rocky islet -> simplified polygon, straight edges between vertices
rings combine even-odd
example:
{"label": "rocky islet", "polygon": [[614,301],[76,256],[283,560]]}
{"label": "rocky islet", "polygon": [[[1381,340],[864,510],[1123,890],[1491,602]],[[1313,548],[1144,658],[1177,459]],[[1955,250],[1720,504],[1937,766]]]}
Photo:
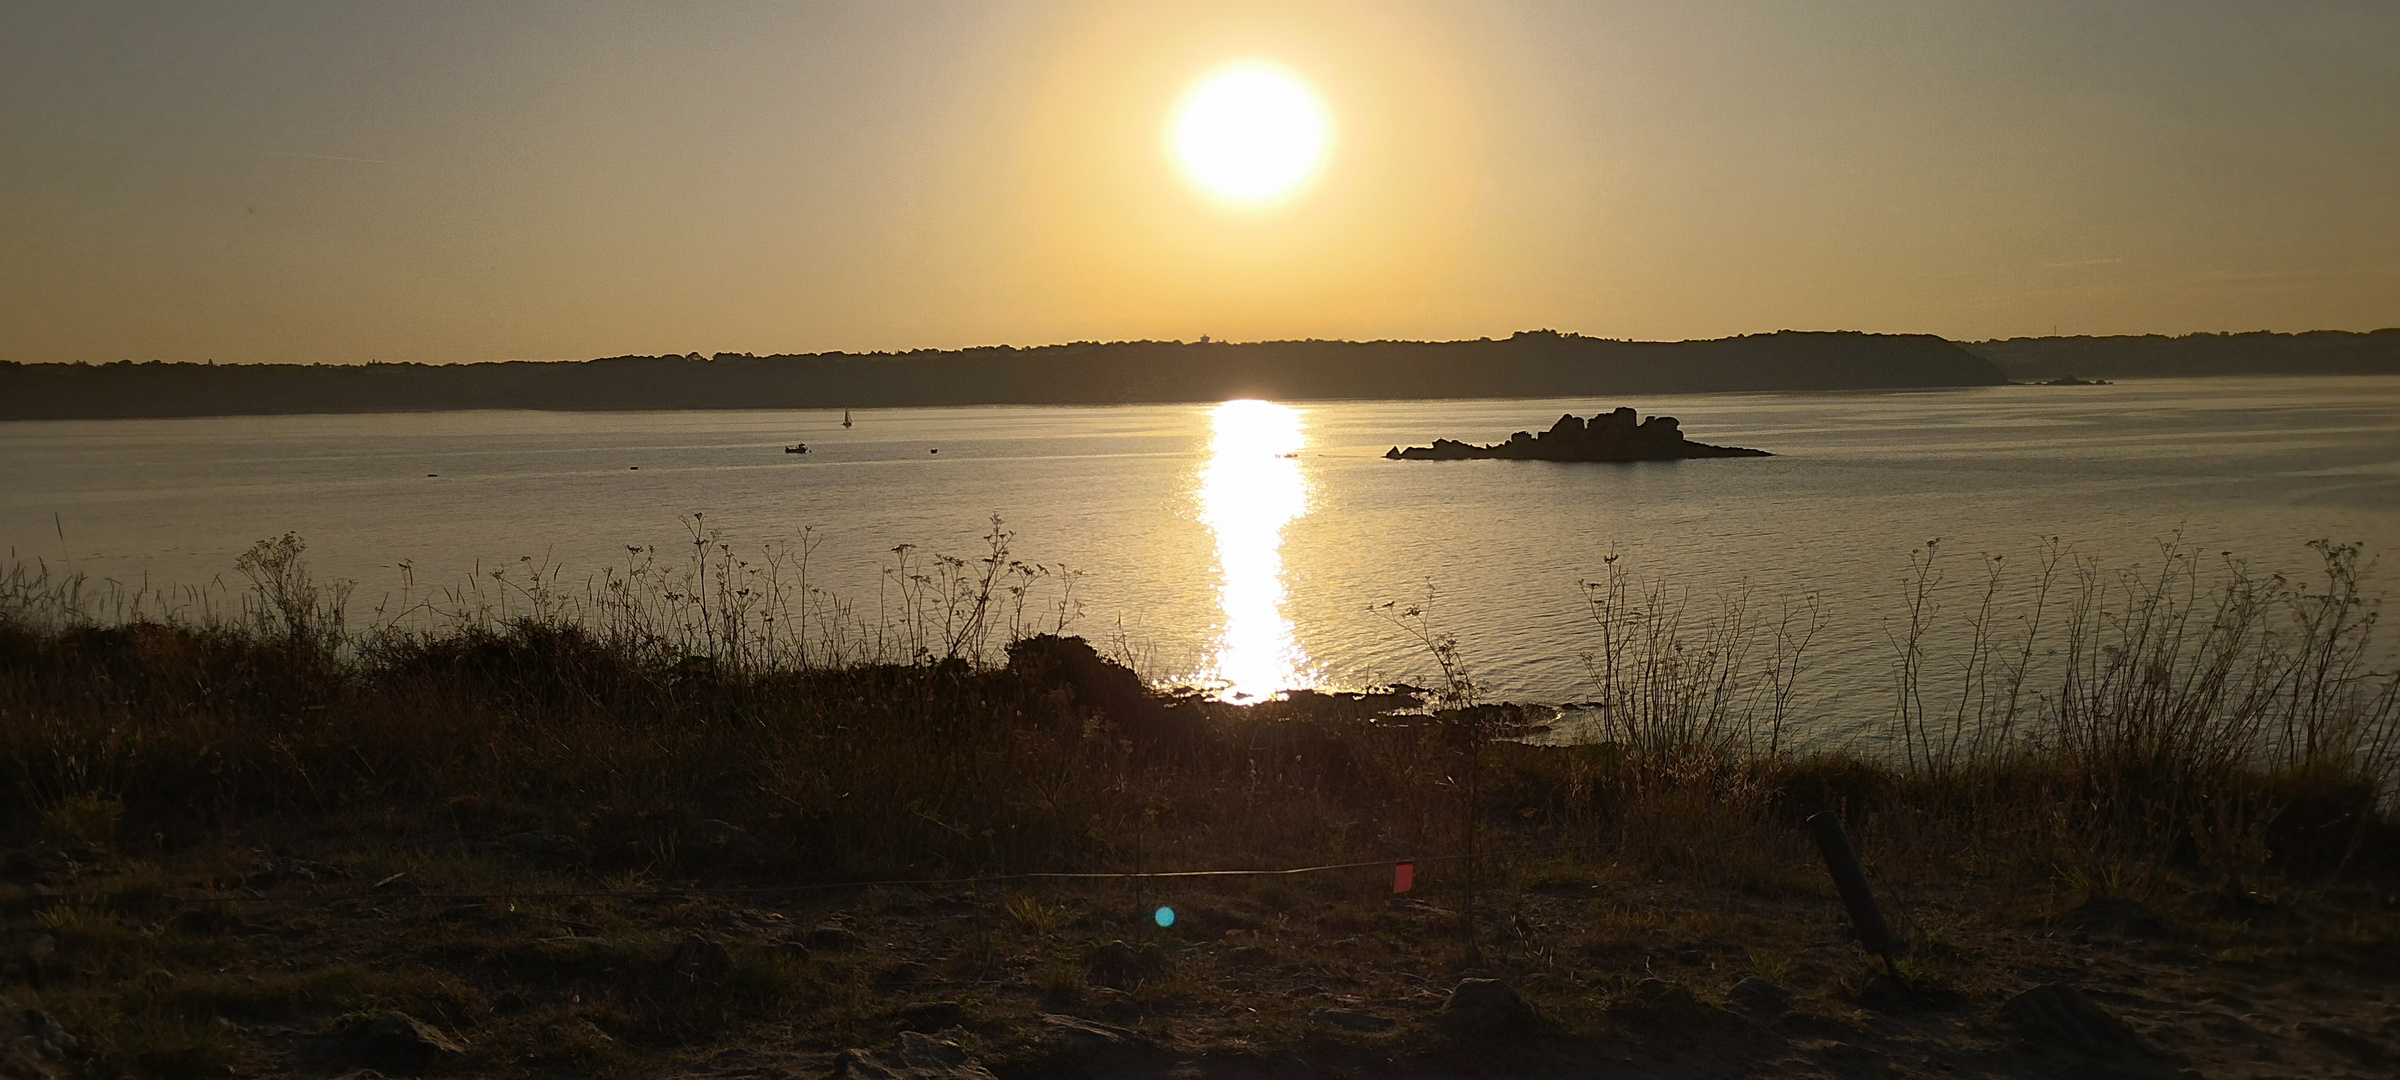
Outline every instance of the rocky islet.
{"label": "rocky islet", "polygon": [[1624,407],[1586,419],[1566,413],[1545,432],[1517,431],[1506,442],[1480,446],[1453,440],[1437,440],[1430,446],[1394,447],[1383,456],[1392,460],[1528,460],[1574,462],[1619,462],[1773,456],[1766,451],[1691,442],[1683,434],[1675,417],[1655,415],[1643,421],[1634,408]]}

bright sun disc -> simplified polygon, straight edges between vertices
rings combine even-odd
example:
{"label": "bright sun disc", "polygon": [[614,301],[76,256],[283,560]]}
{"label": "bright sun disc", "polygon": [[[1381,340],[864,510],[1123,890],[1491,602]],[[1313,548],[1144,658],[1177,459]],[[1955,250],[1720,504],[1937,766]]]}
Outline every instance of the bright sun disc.
{"label": "bright sun disc", "polygon": [[1168,128],[1168,153],[1191,183],[1210,195],[1237,204],[1260,204],[1294,192],[1315,176],[1327,155],[1332,133],[1331,117],[1324,103],[1304,79],[1283,67],[1260,61],[1242,61],[1216,69],[1196,81],[1175,107]]}

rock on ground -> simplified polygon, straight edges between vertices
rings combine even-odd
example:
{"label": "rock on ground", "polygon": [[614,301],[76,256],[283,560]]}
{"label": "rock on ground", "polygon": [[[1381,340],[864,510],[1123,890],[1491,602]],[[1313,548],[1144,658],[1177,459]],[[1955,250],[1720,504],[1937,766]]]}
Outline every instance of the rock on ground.
{"label": "rock on ground", "polygon": [[387,1010],[359,1027],[354,1035],[357,1053],[364,1063],[379,1069],[407,1072],[421,1071],[441,1060],[464,1054],[465,1048],[435,1026],[396,1010]]}
{"label": "rock on ground", "polygon": [[1792,1006],[1790,992],[1775,983],[1757,976],[1748,976],[1737,983],[1730,991],[1730,1001],[1748,1012],[1767,1016],[1776,1016],[1790,1011]]}
{"label": "rock on ground", "polygon": [[39,1010],[22,1008],[6,997],[0,997],[0,1077],[9,1080],[49,1080],[62,1074],[67,1055],[76,1049],[76,1041],[64,1031],[45,1013]]}
{"label": "rock on ground", "polygon": [[1040,1019],[1041,1031],[1046,1038],[1062,1044],[1067,1054],[1079,1064],[1088,1076],[1120,1075],[1164,1060],[1166,1056],[1162,1050],[1131,1030],[1063,1015],[1045,1014]]}
{"label": "rock on ground", "polygon": [[1527,1023],[1532,1019],[1532,1011],[1509,984],[1500,979],[1465,979],[1454,989],[1437,1020],[1441,1027],[1458,1034],[1470,1036],[1490,1035]]}
{"label": "rock on ground", "polygon": [[2078,988],[2061,982],[2038,985],[2007,1000],[1999,1011],[2001,1019],[2015,1029],[2021,1040],[2034,1050],[2056,1056],[2073,1056],[2099,1066],[2100,1074],[2127,1077],[2177,1074],[2165,1055]]}
{"label": "rock on ground", "polygon": [[973,1060],[966,1050],[954,1041],[914,1031],[902,1033],[893,1048],[880,1054],[858,1049],[846,1050],[837,1058],[832,1076],[836,1080],[997,1080],[992,1073]]}

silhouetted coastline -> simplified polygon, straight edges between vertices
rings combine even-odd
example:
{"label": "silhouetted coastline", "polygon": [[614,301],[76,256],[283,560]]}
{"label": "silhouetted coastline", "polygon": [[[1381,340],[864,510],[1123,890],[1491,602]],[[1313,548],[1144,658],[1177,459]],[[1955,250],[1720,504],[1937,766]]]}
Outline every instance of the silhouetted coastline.
{"label": "silhouetted coastline", "polygon": [[1449,342],[1300,340],[1235,344],[1140,341],[875,353],[622,356],[575,362],[292,364],[135,363],[37,364],[0,361],[0,420],[509,409],[598,410],[889,407],[996,404],[1054,405],[1201,402],[1247,397],[1293,400],[1502,398],[1745,391],[1920,389],[2053,380],[2235,375],[2400,374],[2400,328],[2376,331],[2026,338],[1956,343],[1932,336],[1793,331],[1700,341],[1637,342],[1539,330],[1500,339]]}
{"label": "silhouetted coastline", "polygon": [[1201,402],[1246,397],[1292,400],[1497,398],[1745,391],[1848,390],[2002,385],[2008,380],[1994,364],[1933,335],[1788,332],[1703,341],[1631,342],[1541,330],[1497,340],[1442,342],[1305,340],[1238,344],[1141,341],[871,354],[623,356],[580,362],[508,362],[468,364],[226,365],[180,363],[0,364],[0,420],[508,409],[584,410],[839,408],[1002,404],[1053,405]]}
{"label": "silhouetted coastline", "polygon": [[1393,460],[1531,460],[1561,462],[1624,462],[1771,456],[1767,451],[1696,443],[1683,436],[1675,417],[1657,416],[1641,421],[1636,410],[1623,406],[1610,413],[1597,414],[1588,421],[1572,414],[1563,415],[1549,430],[1539,433],[1518,430],[1507,442],[1478,446],[1444,438],[1427,447],[1392,448],[1384,457]]}
{"label": "silhouetted coastline", "polygon": [[2089,336],[2061,336],[1962,342],[1960,347],[1996,364],[2011,380],[2048,383],[2061,377],[2105,379],[2246,375],[2361,375],[2400,374],[2400,327],[2367,332],[2317,331],[2293,334],[2259,332],[2224,334]]}

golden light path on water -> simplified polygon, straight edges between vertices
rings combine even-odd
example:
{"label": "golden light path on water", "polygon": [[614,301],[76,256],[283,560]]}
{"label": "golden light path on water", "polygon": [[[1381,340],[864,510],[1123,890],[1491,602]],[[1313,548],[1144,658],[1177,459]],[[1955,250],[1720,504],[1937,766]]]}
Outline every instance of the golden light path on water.
{"label": "golden light path on water", "polygon": [[1308,510],[1308,487],[1296,455],[1306,441],[1301,411],[1266,401],[1236,400],[1222,403],[1213,411],[1210,455],[1199,476],[1200,519],[1214,534],[1219,564],[1218,597],[1224,621],[1202,679],[1221,688],[1217,695],[1225,701],[1252,701],[1308,683],[1307,660],[1282,609],[1286,594],[1281,553],[1282,529]]}

